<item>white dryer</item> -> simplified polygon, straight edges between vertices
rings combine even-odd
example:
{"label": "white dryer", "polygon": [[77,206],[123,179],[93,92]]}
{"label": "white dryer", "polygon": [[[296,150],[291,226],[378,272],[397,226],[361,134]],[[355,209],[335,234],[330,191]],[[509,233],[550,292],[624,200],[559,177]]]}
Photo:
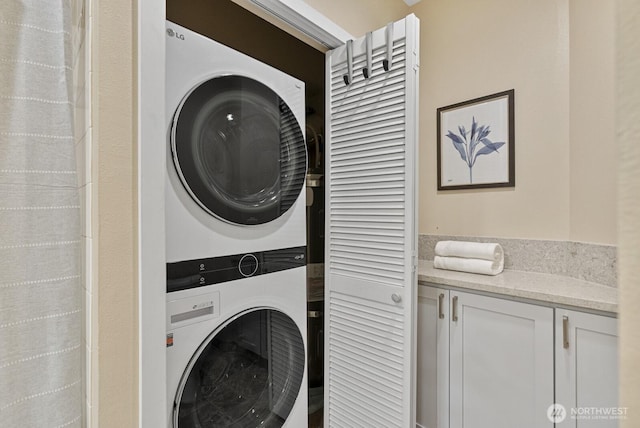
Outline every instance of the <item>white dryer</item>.
{"label": "white dryer", "polygon": [[[231,257],[218,266],[231,280],[221,283],[167,293],[167,380],[169,428],[245,428],[253,427],[276,428],[307,428],[308,408],[306,362],[306,338],[305,271],[302,253],[277,250],[256,254],[252,257]],[[197,277],[200,264],[207,261],[199,261],[170,264],[170,275],[176,279],[180,277],[188,278],[193,271]]]}
{"label": "white dryer", "polygon": [[167,21],[166,68],[166,112],[168,161],[165,188],[167,275],[167,378],[170,428],[266,427],[305,428],[307,424],[306,325],[306,223],[305,202],[306,148],[304,138],[304,84],[276,69],[180,26]]}
{"label": "white dryer", "polygon": [[305,200],[305,181],[307,155],[304,137],[305,113],[304,83],[274,68],[192,31],[167,21],[166,66],[166,113],[168,158],[165,191],[166,241],[167,261],[172,262],[302,246],[306,245]]}

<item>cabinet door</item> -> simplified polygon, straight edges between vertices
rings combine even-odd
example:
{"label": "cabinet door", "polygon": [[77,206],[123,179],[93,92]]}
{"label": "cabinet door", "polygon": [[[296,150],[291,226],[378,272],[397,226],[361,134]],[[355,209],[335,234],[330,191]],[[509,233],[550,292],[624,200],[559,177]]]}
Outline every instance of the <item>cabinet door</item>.
{"label": "cabinet door", "polygon": [[417,411],[416,426],[420,428],[448,428],[449,422],[449,290],[440,289],[424,286],[419,286],[418,297],[418,322],[417,326],[418,338],[417,361]]}
{"label": "cabinet door", "polygon": [[416,205],[417,121],[417,89],[419,24],[416,16],[410,16],[327,53],[326,201],[325,314],[325,426],[405,428],[415,425],[415,377],[417,278],[415,266],[417,251]]}
{"label": "cabinet door", "polygon": [[565,407],[567,416],[561,427],[587,428],[591,427],[606,428],[619,426],[616,417],[609,419],[608,415],[596,416],[581,414],[572,415],[572,410],[589,409],[609,409],[618,407],[618,349],[617,320],[614,318],[566,310],[556,309],[556,401]]}
{"label": "cabinet door", "polygon": [[554,401],[553,378],[553,309],[539,306],[458,292],[451,292],[450,359],[450,423],[452,428],[531,428],[552,427],[553,423],[547,417],[547,409]]}

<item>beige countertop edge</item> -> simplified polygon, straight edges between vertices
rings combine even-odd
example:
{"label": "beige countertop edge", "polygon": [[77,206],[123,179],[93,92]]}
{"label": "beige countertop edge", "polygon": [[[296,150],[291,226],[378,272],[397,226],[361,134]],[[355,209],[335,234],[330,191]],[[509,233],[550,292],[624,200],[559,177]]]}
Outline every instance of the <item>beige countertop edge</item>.
{"label": "beige countertop edge", "polygon": [[496,276],[483,275],[437,269],[433,268],[432,261],[420,260],[418,270],[418,283],[429,283],[503,295],[577,308],[614,313],[618,313],[617,294],[616,288],[564,276],[521,271],[507,270]]}

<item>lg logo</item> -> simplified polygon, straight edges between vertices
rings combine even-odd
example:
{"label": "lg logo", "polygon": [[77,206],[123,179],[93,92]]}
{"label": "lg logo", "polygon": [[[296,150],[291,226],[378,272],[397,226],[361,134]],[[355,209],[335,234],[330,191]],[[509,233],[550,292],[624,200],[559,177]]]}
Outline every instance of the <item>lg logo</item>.
{"label": "lg logo", "polygon": [[169,37],[175,37],[181,40],[185,40],[185,38],[183,34],[178,33],[173,30],[169,28],[169,29],[166,30]]}

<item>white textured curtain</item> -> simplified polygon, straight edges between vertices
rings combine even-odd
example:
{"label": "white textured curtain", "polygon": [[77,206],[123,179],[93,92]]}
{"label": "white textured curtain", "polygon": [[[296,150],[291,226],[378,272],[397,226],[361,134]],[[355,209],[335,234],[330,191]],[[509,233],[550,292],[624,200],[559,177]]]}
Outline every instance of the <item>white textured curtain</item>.
{"label": "white textured curtain", "polygon": [[78,427],[82,425],[82,359],[81,333],[83,321],[80,281],[80,212],[77,183],[72,120],[70,6],[68,0],[0,0],[0,147],[0,427],[17,428]]}

